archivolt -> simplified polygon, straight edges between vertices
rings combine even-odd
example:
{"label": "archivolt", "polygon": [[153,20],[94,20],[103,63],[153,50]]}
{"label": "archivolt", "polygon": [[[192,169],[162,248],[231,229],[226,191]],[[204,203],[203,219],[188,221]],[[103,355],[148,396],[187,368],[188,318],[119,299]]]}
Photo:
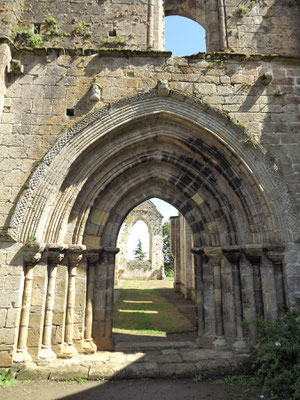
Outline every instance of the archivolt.
{"label": "archivolt", "polygon": [[88,116],[61,137],[32,176],[27,189],[18,203],[11,222],[11,233],[17,240],[24,241],[32,234],[42,241],[55,242],[61,241],[79,243],[83,241],[89,246],[102,245],[110,246],[115,245],[119,228],[129,211],[142,201],[152,197],[159,197],[172,204],[182,212],[191,226],[197,245],[214,245],[293,241],[298,233],[297,221],[283,182],[262,149],[244,145],[245,133],[224,116],[198,100],[173,92],[166,98],[158,97],[156,91],[148,93],[120,101],[107,108],[99,110]]}

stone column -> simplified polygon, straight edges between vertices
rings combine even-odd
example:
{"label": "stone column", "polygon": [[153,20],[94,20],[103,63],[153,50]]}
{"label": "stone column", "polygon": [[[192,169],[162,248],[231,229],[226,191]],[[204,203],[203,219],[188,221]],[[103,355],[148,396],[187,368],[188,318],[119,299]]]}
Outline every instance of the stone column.
{"label": "stone column", "polygon": [[255,297],[254,278],[254,274],[253,267],[243,251],[240,261],[241,286],[242,295],[243,311],[244,320],[249,323],[248,329],[247,327],[250,343],[254,345],[253,340],[256,335],[256,328],[253,323],[256,318],[256,304]]}
{"label": "stone column", "polygon": [[175,292],[180,292],[181,288],[181,264],[180,266],[181,258],[181,251],[180,247],[181,243],[180,238],[180,218],[179,216],[177,217],[172,217],[170,218],[171,224],[171,251],[174,258],[174,286]]}
{"label": "stone column", "polygon": [[232,266],[233,289],[233,293],[235,316],[236,340],[233,345],[233,348],[239,351],[245,349],[247,346],[244,337],[242,325],[243,319],[242,299],[241,284],[241,278],[240,265],[241,251],[239,247],[232,246],[231,248],[224,248],[223,251],[225,253],[226,257]]}
{"label": "stone column", "polygon": [[285,288],[284,281],[282,264],[284,256],[284,246],[274,246],[266,253],[268,258],[273,262],[274,266],[275,279],[276,295],[278,310],[278,314],[279,320],[283,318],[287,310],[285,294]]}
{"label": "stone column", "polygon": [[68,249],[69,274],[68,283],[67,305],[66,314],[66,319],[65,332],[64,343],[62,343],[60,357],[65,358],[71,358],[78,353],[73,344],[73,328],[74,320],[75,298],[76,294],[75,289],[76,272],[77,267],[83,256],[83,252],[87,247],[83,245],[70,245]]}
{"label": "stone column", "polygon": [[152,49],[153,47],[153,40],[154,22],[154,0],[148,0],[148,21],[147,40],[147,47],[148,49]]}
{"label": "stone column", "polygon": [[191,230],[186,220],[184,218],[183,220],[184,224],[185,238],[185,294],[185,299],[192,300],[193,282],[193,259],[191,251],[192,249],[192,237]]}
{"label": "stone column", "polygon": [[25,245],[24,252],[24,260],[25,272],[24,287],[22,303],[18,341],[17,348],[13,356],[13,362],[17,363],[21,363],[30,362],[31,358],[27,350],[28,325],[29,321],[31,300],[32,291],[33,275],[33,268],[40,260],[45,247],[37,243]]}
{"label": "stone column", "polygon": [[96,268],[100,258],[100,252],[103,250],[99,248],[99,249],[90,250],[87,255],[88,265],[87,288],[86,306],[85,321],[85,328],[84,339],[83,350],[85,354],[92,354],[97,351],[97,347],[94,342],[92,337],[93,317],[93,301],[94,295],[95,273],[95,268]]}
{"label": "stone column", "polygon": [[210,248],[204,248],[204,253],[208,258],[210,263],[213,268],[214,286],[215,311],[216,325],[216,335],[217,337],[213,344],[216,347],[221,347],[226,345],[224,334],[223,318],[222,301],[222,292],[221,269],[221,262],[223,257],[222,250],[219,246],[214,248],[212,247]]}
{"label": "stone column", "polygon": [[198,337],[201,338],[205,332],[204,313],[203,278],[203,269],[202,265],[204,260],[203,261],[204,255],[203,249],[197,248],[192,248],[192,252],[194,255],[195,277],[196,300],[197,312],[197,329]]}
{"label": "stone column", "polygon": [[244,249],[245,255],[252,266],[253,271],[253,275],[254,291],[255,301],[256,317],[264,317],[264,306],[262,292],[261,271],[261,267],[262,247],[259,245],[247,245]]}
{"label": "stone column", "polygon": [[114,346],[112,335],[112,323],[113,301],[115,258],[119,250],[118,248],[110,247],[104,247],[100,259],[99,265],[96,269],[95,274],[94,297],[93,310],[93,338],[98,350],[113,350]]}
{"label": "stone column", "polygon": [[41,350],[39,354],[38,359],[39,364],[51,362],[56,356],[51,347],[52,329],[53,312],[55,296],[55,286],[56,282],[57,266],[60,264],[64,257],[64,253],[63,253],[67,246],[56,244],[47,244],[46,248],[48,251],[48,261],[49,265],[48,272],[48,281],[46,301],[44,323],[44,327]]}
{"label": "stone column", "polygon": [[276,287],[274,266],[271,260],[267,256],[267,252],[264,248],[263,254],[262,252],[261,271],[262,289],[264,308],[264,315],[265,319],[275,321],[278,317],[278,310],[276,294]]}
{"label": "stone column", "polygon": [[231,344],[236,338],[236,313],[235,306],[234,289],[233,274],[234,266],[232,258],[230,257],[230,253],[223,248],[223,252],[225,256],[222,261],[221,271],[222,283],[222,299],[223,305],[222,309],[223,313],[224,334]]}
{"label": "stone column", "polygon": [[203,283],[203,301],[204,315],[205,331],[204,335],[207,340],[208,338],[209,344],[216,338],[216,309],[214,287],[214,272],[212,267],[208,260],[208,258],[204,253],[202,259]]}

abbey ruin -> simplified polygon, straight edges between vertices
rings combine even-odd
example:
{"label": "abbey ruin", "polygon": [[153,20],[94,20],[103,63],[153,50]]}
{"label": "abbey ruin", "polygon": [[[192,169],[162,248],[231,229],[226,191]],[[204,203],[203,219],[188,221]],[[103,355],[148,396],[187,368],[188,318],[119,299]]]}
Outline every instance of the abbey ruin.
{"label": "abbey ruin", "polygon": [[[119,252],[116,257],[115,274],[115,283],[120,279],[146,280],[159,279],[163,279],[165,275],[164,272],[163,247],[162,226],[163,217],[152,202],[149,200],[137,206],[130,212],[121,226],[119,236],[117,242],[117,248],[119,248]],[[146,225],[149,235],[149,254],[145,254],[145,259],[133,259],[129,252],[129,245],[130,235],[135,224],[141,220]]]}
{"label": "abbey ruin", "polygon": [[[117,238],[122,223],[133,208],[150,198],[157,197],[176,207],[182,216],[173,221],[172,238],[176,253],[175,289],[197,303],[197,344],[209,349],[228,349],[235,354],[245,350],[248,343],[240,323],[260,317],[275,320],[294,307],[296,296],[300,294],[300,13],[299,2],[295,0],[244,1],[238,0],[2,0],[0,7],[0,180],[0,366],[50,364],[60,358],[72,359],[82,354],[115,350],[112,335],[112,312]],[[207,52],[179,58],[164,50],[164,17],[178,14],[192,19],[205,27]]]}

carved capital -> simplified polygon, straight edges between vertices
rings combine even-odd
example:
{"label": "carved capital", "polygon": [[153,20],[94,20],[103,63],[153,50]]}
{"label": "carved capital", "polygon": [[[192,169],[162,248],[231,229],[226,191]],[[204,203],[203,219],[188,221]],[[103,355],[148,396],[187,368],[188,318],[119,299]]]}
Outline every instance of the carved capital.
{"label": "carved capital", "polygon": [[120,249],[115,247],[104,247],[101,255],[102,263],[106,264],[111,265],[115,263],[115,257],[117,253],[118,253]]}
{"label": "carved capital", "polygon": [[208,258],[210,263],[215,267],[220,265],[223,255],[222,248],[220,247],[207,247],[209,248],[204,248],[204,253]]}
{"label": "carved capital", "polygon": [[26,243],[24,247],[24,262],[27,267],[32,267],[41,260],[42,254],[45,248],[46,247],[42,244],[38,243],[34,243],[30,244],[31,243]]}
{"label": "carved capital", "polygon": [[241,257],[241,248],[238,246],[225,246],[222,248],[223,252],[223,253],[229,262],[233,264],[238,264]]}
{"label": "carved capital", "polygon": [[70,267],[76,267],[82,259],[83,256],[83,252],[86,250],[86,246],[84,245],[69,245],[68,250],[68,259]]}
{"label": "carved capital", "polygon": [[255,245],[250,244],[252,245],[246,245],[243,249],[243,251],[247,259],[253,264],[260,264],[261,259],[263,251],[262,245]]}
{"label": "carved capital", "polygon": [[52,244],[52,243],[46,245],[46,249],[48,252],[47,257],[48,255],[48,261],[51,267],[52,266],[56,266],[60,264],[64,257],[65,256],[64,251],[66,250],[67,246],[63,244]]}
{"label": "carved capital", "polygon": [[195,247],[191,249],[192,254],[197,255],[202,255],[204,254],[204,250],[203,248],[199,248]]}
{"label": "carved capital", "polygon": [[266,252],[267,256],[275,265],[279,265],[282,264],[282,259],[283,261],[285,247],[283,245],[279,245],[277,246],[273,246],[270,250]]}
{"label": "carved capital", "polygon": [[87,256],[88,263],[89,265],[93,265],[93,266],[97,264],[100,259],[100,254],[102,253],[103,249],[104,248],[99,248],[97,249],[90,249],[87,253],[86,258]]}

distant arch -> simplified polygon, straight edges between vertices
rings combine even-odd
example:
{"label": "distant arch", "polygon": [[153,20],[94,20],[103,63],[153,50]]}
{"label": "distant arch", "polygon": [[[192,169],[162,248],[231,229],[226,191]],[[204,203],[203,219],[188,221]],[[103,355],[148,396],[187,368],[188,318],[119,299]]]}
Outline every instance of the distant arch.
{"label": "distant arch", "polygon": [[[163,248],[162,227],[162,221],[163,217],[152,202],[149,200],[135,207],[127,216],[121,227],[117,242],[117,246],[120,250],[116,258],[116,279],[162,279],[164,276],[163,259],[162,246]],[[140,262],[137,260],[132,260],[128,255],[128,242],[132,229],[138,221],[142,221],[147,226],[149,234],[149,258]]]}

